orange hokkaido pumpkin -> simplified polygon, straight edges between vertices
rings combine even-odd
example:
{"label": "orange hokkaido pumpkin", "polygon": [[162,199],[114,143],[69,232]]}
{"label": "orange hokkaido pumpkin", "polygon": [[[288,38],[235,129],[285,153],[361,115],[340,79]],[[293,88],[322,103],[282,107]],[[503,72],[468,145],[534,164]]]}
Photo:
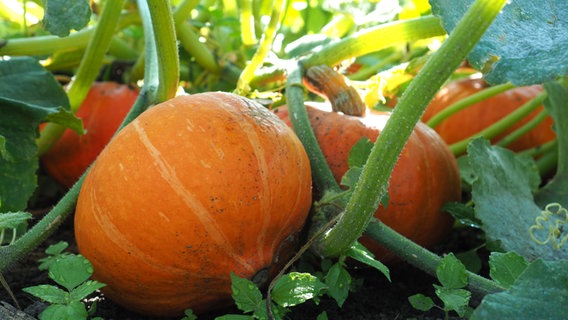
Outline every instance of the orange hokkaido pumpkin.
{"label": "orange hokkaido pumpkin", "polygon": [[[493,124],[541,93],[543,90],[542,86],[534,86],[518,87],[499,94],[472,105],[454,114],[437,125],[434,129],[449,145],[462,140],[475,134]],[[425,123],[434,116],[452,104],[461,100],[484,89],[489,86],[481,79],[468,78],[451,82],[439,91],[427,108],[422,118]],[[554,139],[556,135],[552,128],[553,122],[552,117],[548,116],[539,125],[510,144],[508,148],[514,151],[519,151],[539,146]],[[500,135],[493,138],[492,142],[498,141],[536,116],[545,107],[541,106],[526,117]]]}
{"label": "orange hokkaido pumpkin", "polygon": [[229,93],[211,92],[177,97],[149,109],[118,133],[102,152],[85,179],[78,201],[75,218],[76,238],[80,252],[91,261],[94,267],[94,278],[109,285],[102,290],[108,297],[129,309],[145,314],[160,316],[180,316],[187,307],[199,313],[231,302],[231,272],[261,284],[266,283],[276,264],[284,262],[291,253],[293,241],[303,225],[311,205],[311,172],[308,159],[301,143],[290,128],[267,109],[251,100]]}
{"label": "orange hokkaido pumpkin", "polygon": [[56,144],[45,153],[41,158],[44,168],[57,182],[66,187],[71,187],[93,162],[104,147],[109,141],[120,125],[138,96],[138,90],[127,85],[110,82],[95,82],[92,86],[77,112],[76,116],[82,119],[86,134],[80,135],[70,129],[66,130]]}
{"label": "orange hokkaido pumpkin", "polygon": [[[455,158],[443,140],[431,129],[422,123],[418,123],[404,148],[391,176],[388,189],[389,202],[385,209],[381,204],[374,216],[403,235],[421,245],[429,247],[438,243],[446,237],[452,226],[452,217],[440,209],[448,201],[459,201],[461,193],[459,172]],[[363,136],[375,142],[391,114],[367,111],[366,116],[362,117],[351,116],[335,112],[329,112],[330,108],[324,104],[309,103],[306,107],[317,140],[335,178],[339,182],[348,169],[348,157],[351,149]],[[361,240],[382,262],[394,262],[394,255],[370,239],[363,236]],[[286,106],[272,110],[290,126],[289,114]]]}

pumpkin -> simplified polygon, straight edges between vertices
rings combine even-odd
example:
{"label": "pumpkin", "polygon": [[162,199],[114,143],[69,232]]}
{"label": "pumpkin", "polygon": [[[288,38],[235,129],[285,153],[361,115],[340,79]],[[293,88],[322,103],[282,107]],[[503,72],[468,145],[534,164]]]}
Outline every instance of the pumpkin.
{"label": "pumpkin", "polygon": [[179,96],[147,110],[118,133],[102,152],[87,175],[79,195],[75,218],[76,238],[79,250],[94,265],[94,278],[106,284],[103,293],[126,308],[145,314],[160,316],[179,316],[188,307],[199,313],[231,302],[231,272],[262,285],[293,252],[294,242],[303,226],[311,205],[311,172],[308,159],[301,143],[290,128],[267,109],[249,99],[228,93],[210,92]]}
{"label": "pumpkin", "polygon": [[[431,247],[444,239],[452,228],[452,217],[441,210],[445,203],[451,201],[459,201],[461,196],[460,179],[456,160],[443,140],[431,129],[422,123],[418,123],[403,150],[391,176],[388,189],[389,200],[386,208],[381,205],[374,216],[403,235],[421,245]],[[380,113],[367,110],[365,117],[357,117],[335,112],[328,112],[331,108],[326,104],[307,103],[306,107],[313,130],[327,162],[337,182],[339,182],[348,169],[348,157],[351,149],[363,136],[375,142],[391,114],[385,112]],[[383,262],[395,262],[394,255],[366,236],[360,240]],[[272,110],[290,126],[288,110],[285,105]]]}
{"label": "pumpkin", "polygon": [[138,90],[127,85],[110,82],[95,82],[92,86],[77,112],[76,116],[82,119],[86,133],[81,135],[67,128],[56,144],[45,153],[41,158],[43,166],[48,174],[53,177],[55,181],[66,187],[71,187],[93,162],[104,147],[109,141],[120,125],[138,96]]}
{"label": "pumpkin", "polygon": [[[519,87],[501,93],[470,106],[454,114],[440,123],[434,129],[449,145],[470,137],[501,119],[539,94],[543,91],[542,86],[535,85],[531,86]],[[488,86],[482,79],[468,78],[451,82],[439,91],[427,108],[422,118],[425,123],[434,116],[452,104],[484,89]],[[514,151],[519,151],[539,146],[554,139],[556,136],[552,128],[553,122],[552,117],[548,116],[538,126],[520,137],[506,147]],[[543,109],[543,105],[539,107],[502,134],[495,137],[490,141],[496,142],[535,117]]]}

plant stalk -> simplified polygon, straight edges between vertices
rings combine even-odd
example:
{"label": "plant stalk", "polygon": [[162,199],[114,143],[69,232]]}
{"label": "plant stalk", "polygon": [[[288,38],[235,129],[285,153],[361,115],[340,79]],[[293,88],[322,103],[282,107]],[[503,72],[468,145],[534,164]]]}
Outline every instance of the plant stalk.
{"label": "plant stalk", "polygon": [[476,0],[470,7],[460,22],[439,49],[432,56],[405,91],[385,127],[379,136],[362,171],[361,176],[347,205],[344,213],[339,219],[336,225],[317,241],[313,248],[323,257],[336,257],[342,254],[362,235],[378,206],[381,198],[386,195],[388,184],[392,170],[407,140],[428,104],[434,95],[460,64],[477,43],[505,4],[507,0]]}

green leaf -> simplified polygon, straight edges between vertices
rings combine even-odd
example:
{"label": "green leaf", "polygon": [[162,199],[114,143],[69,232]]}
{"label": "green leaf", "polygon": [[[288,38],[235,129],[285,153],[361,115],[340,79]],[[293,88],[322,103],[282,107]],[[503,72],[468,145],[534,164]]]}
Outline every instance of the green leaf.
{"label": "green leaf", "polygon": [[321,294],[322,290],[326,288],[325,284],[320,281],[317,277],[307,273],[303,273],[291,272],[281,277],[274,286],[272,290],[272,299],[279,305],[283,307],[294,306],[302,303],[310,299],[313,299]]}
{"label": "green leaf", "polygon": [[429,310],[433,307],[435,306],[433,300],[429,297],[422,294],[416,294],[414,295],[409,297],[408,300],[412,306],[412,307],[416,309],[424,312]]}
{"label": "green leaf", "polygon": [[513,252],[502,253],[494,252],[490,255],[489,261],[490,267],[490,277],[505,288],[509,288],[523,271],[524,272],[528,265],[528,262],[521,256]]}
{"label": "green leaf", "polygon": [[80,301],[95,292],[95,291],[100,289],[106,285],[97,281],[90,280],[81,284],[72,290],[71,289],[70,296],[70,300],[73,301]]}
{"label": "green leaf", "polygon": [[467,284],[467,274],[465,266],[457,259],[453,253],[450,253],[443,258],[440,263],[436,269],[437,278],[444,287],[450,289],[457,289],[465,287]]}
{"label": "green leaf", "polygon": [[251,312],[255,311],[263,299],[262,298],[262,294],[256,285],[251,281],[247,279],[240,277],[233,273],[231,273],[231,280],[232,296],[237,306],[241,311],[246,312]]}
{"label": "green leaf", "polygon": [[354,145],[350,151],[348,158],[348,164],[349,168],[359,167],[362,168],[365,164],[370,154],[372,148],[374,144],[366,137],[363,137]]}
{"label": "green leaf", "polygon": [[50,264],[48,276],[57,283],[64,287],[69,291],[75,288],[82,283],[89,279],[93,272],[93,266],[86,258],[81,255],[69,254],[59,256]]}
{"label": "green leaf", "polygon": [[449,202],[443,205],[442,211],[450,213],[460,224],[468,226],[474,228],[480,228],[481,224],[481,221],[475,217],[475,212],[472,207],[460,202]]}
{"label": "green leaf", "polygon": [[322,311],[316,318],[316,320],[328,320],[328,317],[326,311]]}
{"label": "green leaf", "polygon": [[556,202],[561,204],[564,208],[568,208],[568,88],[556,82],[544,83],[548,96],[543,103],[545,107],[554,121],[554,129],[556,133],[558,142],[558,165],[556,175],[541,189],[535,195],[535,200],[541,207],[545,207],[547,204]]}
{"label": "green leaf", "polygon": [[[215,318],[215,320],[251,320],[255,319],[255,317],[247,315],[229,314],[221,316]],[[196,319],[198,318],[193,318]]]}
{"label": "green leaf", "polygon": [[328,287],[327,291],[328,295],[335,299],[339,307],[341,307],[347,298],[349,293],[351,281],[351,277],[349,273],[343,266],[341,263],[335,263],[329,270],[325,278],[325,283]]}
{"label": "green leaf", "polygon": [[478,249],[479,248],[474,248],[472,249],[464,252],[456,253],[456,257],[462,262],[468,271],[475,273],[479,273],[482,267],[482,262],[480,257],[477,251]]}
{"label": "green leaf", "polygon": [[567,310],[568,302],[568,261],[544,261],[539,259],[530,264],[507,291],[488,295],[483,300],[476,310],[472,314],[471,320],[490,319],[565,319]]}
{"label": "green leaf", "polygon": [[482,228],[486,234],[486,238],[492,242],[499,241],[502,248],[506,251],[514,251],[530,261],[540,257],[549,260],[557,260],[567,258],[568,252],[567,245],[557,250],[551,245],[541,245],[531,237],[531,226],[536,225],[536,218],[541,215],[541,210],[534,202],[532,194],[534,182],[538,176],[531,160],[517,155],[509,150],[490,145],[485,139],[475,139],[469,144],[468,153],[472,166],[478,174],[478,179],[473,183],[472,197],[475,204],[476,217],[482,221]]}
{"label": "green leaf", "polygon": [[9,212],[5,213],[0,213],[0,230],[5,229],[11,229],[19,227],[22,224],[32,217],[33,216],[29,213],[25,212]]}
{"label": "green leaf", "polygon": [[[568,74],[568,45],[568,35],[565,24],[568,18],[568,2],[561,0],[536,1],[532,0],[514,0],[507,4],[469,55],[468,60],[476,69],[485,71],[485,80],[492,84],[511,82],[517,86],[543,83]],[[441,18],[444,28],[451,32],[474,0],[431,0],[432,12]]]}
{"label": "green leaf", "polygon": [[87,319],[88,314],[84,305],[80,302],[74,301],[67,305],[63,305],[59,304],[48,306],[39,316],[39,320],[55,320],[53,319],[62,320],[80,320]]}
{"label": "green leaf", "polygon": [[37,286],[28,287],[22,289],[23,291],[39,298],[43,300],[52,304],[66,304],[69,294],[65,291],[55,286],[49,285],[39,285]]}
{"label": "green leaf", "polygon": [[46,254],[54,256],[57,255],[61,254],[68,246],[69,244],[65,241],[61,241],[57,243],[50,245],[45,251]]}
{"label": "green leaf", "polygon": [[382,263],[374,258],[374,256],[368,249],[358,242],[355,242],[347,251],[345,254],[350,257],[358,261],[368,265],[376,269],[382,273],[391,282],[390,276],[390,272],[387,266]]}
{"label": "green leaf", "polygon": [[68,36],[71,30],[79,30],[86,26],[90,19],[91,12],[90,5],[88,0],[43,0],[43,5],[45,11],[43,21],[44,28],[52,34],[62,37]]}
{"label": "green leaf", "polygon": [[0,114],[0,135],[5,142],[0,160],[0,211],[19,211],[24,209],[30,196],[36,187],[36,172],[38,168],[38,163],[36,139],[40,122],[49,117],[54,117],[65,125],[67,124],[77,130],[82,131],[81,121],[70,113],[68,99],[62,88],[52,75],[35,60],[28,57],[13,57],[9,59],[0,60]]}
{"label": "green leaf", "polygon": [[186,309],[184,312],[184,317],[180,320],[198,320],[197,315],[195,315],[191,309]]}
{"label": "green leaf", "polygon": [[460,317],[464,317],[469,308],[469,301],[471,297],[471,292],[464,289],[460,289],[444,287],[442,286],[434,285],[436,295],[443,301],[444,305],[444,310],[449,311],[453,310],[457,312]]}

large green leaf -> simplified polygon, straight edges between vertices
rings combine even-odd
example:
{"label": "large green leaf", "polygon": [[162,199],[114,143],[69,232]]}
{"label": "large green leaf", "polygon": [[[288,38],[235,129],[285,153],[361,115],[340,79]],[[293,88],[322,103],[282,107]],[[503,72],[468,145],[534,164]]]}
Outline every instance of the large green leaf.
{"label": "large green leaf", "polygon": [[564,208],[568,208],[568,88],[555,81],[550,83],[545,83],[545,88],[548,94],[547,98],[544,102],[545,107],[554,120],[554,129],[556,133],[558,142],[558,166],[556,174],[547,184],[535,194],[536,202],[543,207],[551,203],[560,203]]}
{"label": "large green leaf", "polygon": [[538,229],[533,233],[531,227],[538,224],[537,217],[541,217],[542,211],[535,203],[533,197],[535,182],[538,183],[538,175],[533,162],[526,158],[522,158],[509,150],[491,145],[484,139],[476,139],[471,142],[468,148],[469,159],[473,170],[477,173],[477,177],[472,186],[472,195],[475,206],[476,217],[482,221],[482,228],[485,232],[488,240],[500,243],[503,249],[516,252],[530,261],[539,258],[549,260],[568,259],[568,246],[554,248],[551,243],[541,244],[535,239],[542,239]]}
{"label": "large green leaf", "polygon": [[[545,1],[523,0],[515,0],[508,3],[467,58],[469,62],[479,70],[483,70],[487,81],[492,84],[504,83],[509,81],[517,85],[525,85],[542,83],[568,74],[568,34],[567,30],[568,12],[568,0],[549,0]],[[451,32],[474,0],[430,0],[433,13],[441,18],[445,29]]]}
{"label": "large green leaf", "polygon": [[485,297],[480,305],[474,312],[471,318],[472,320],[489,319],[565,319],[568,312],[568,274],[566,271],[568,268],[568,261],[546,261],[538,260],[530,264],[507,291],[489,295]]}
{"label": "large green leaf", "polygon": [[43,2],[45,13],[43,20],[44,28],[51,33],[61,37],[68,36],[71,30],[79,30],[86,26],[89,21],[91,13],[89,0],[43,0]]}
{"label": "large green leaf", "polygon": [[66,94],[51,74],[44,69],[36,60],[28,57],[18,57],[0,61],[0,111],[1,115],[0,120],[0,212],[15,211],[20,211],[24,209],[29,198],[36,186],[36,173],[38,166],[37,148],[35,140],[38,134],[38,125],[44,120],[52,120],[70,127],[80,132],[82,128],[81,121],[73,116],[69,110],[69,104]]}

